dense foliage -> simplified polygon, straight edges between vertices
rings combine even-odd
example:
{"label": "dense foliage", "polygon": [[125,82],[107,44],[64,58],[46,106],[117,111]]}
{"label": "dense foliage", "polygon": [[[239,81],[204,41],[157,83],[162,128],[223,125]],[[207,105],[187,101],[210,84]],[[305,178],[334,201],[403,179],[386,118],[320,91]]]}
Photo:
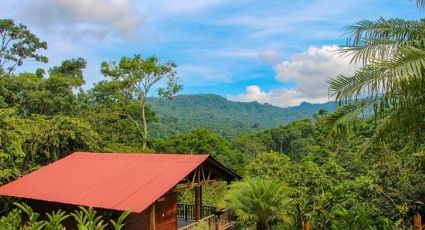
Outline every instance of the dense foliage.
{"label": "dense foliage", "polygon": [[151,105],[161,122],[151,124],[151,135],[154,137],[163,137],[185,133],[195,129],[208,129],[224,137],[233,138],[242,133],[262,130],[275,127],[279,125],[302,119],[310,119],[318,110],[323,108],[329,111],[334,111],[335,103],[331,102],[320,104],[310,104],[305,102],[298,106],[286,108],[277,107],[269,104],[261,104],[257,102],[235,102],[214,94],[203,94],[199,95],[181,95],[177,96],[171,100],[166,100],[158,98],[150,98]]}
{"label": "dense foliage", "polygon": [[[47,71],[39,69],[34,73],[19,73],[2,71],[0,77],[0,185],[78,150],[106,152],[141,152],[208,153],[242,175],[244,180],[227,187],[222,183],[205,190],[204,203],[232,208],[239,219],[241,228],[273,229],[300,229],[307,213],[314,229],[408,229],[411,225],[414,201],[425,201],[425,159],[424,112],[423,43],[423,21],[381,20],[375,22],[363,21],[351,27],[353,32],[349,52],[354,52],[354,59],[364,61],[365,66],[353,76],[340,76],[331,81],[331,89],[342,106],[334,114],[332,103],[319,106],[304,104],[296,108],[284,109],[256,103],[235,103],[214,95],[180,96],[173,100],[149,99],[147,104],[139,104],[146,96],[146,92],[136,92],[134,87],[124,87],[141,81],[127,72],[134,60],[140,64],[148,60],[136,55],[134,59],[123,58],[123,66],[104,63],[101,68],[113,80],[101,81],[89,90],[83,90],[84,79],[83,72],[87,62],[82,58],[67,60]],[[21,225],[21,213],[23,209],[30,221],[26,226],[37,228],[61,223],[41,219],[26,206],[20,206],[21,211],[12,208],[11,200],[2,199],[0,226]],[[82,209],[72,215],[80,225],[99,224],[96,213]],[[3,20],[0,32],[17,28],[12,22]],[[178,198],[183,202],[193,202],[193,195],[187,191]],[[59,212],[50,215],[59,219],[64,218],[67,214]],[[33,52],[21,58],[37,58]],[[150,139],[146,133],[147,123],[151,129]],[[167,97],[172,96],[165,90],[159,92]],[[390,51],[380,50],[388,44]],[[34,36],[20,26],[28,36]],[[173,64],[170,68],[174,82]],[[170,84],[170,90],[179,91]],[[417,1],[420,6],[425,5],[423,1]]]}

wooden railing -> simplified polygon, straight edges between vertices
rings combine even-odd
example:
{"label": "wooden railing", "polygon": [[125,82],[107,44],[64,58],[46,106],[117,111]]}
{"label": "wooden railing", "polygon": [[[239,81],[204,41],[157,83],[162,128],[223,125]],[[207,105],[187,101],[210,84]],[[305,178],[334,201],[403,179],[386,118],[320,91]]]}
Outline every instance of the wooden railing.
{"label": "wooden railing", "polygon": [[234,225],[234,223],[232,220],[231,212],[230,211],[226,209],[227,210],[223,210],[220,212],[216,213],[216,221],[217,221],[220,228],[219,230],[233,229]]}
{"label": "wooden railing", "polygon": [[[212,214],[205,217],[198,221],[182,227],[177,230],[193,230],[200,223],[205,224],[207,225],[209,230],[229,230],[234,228],[234,223],[232,220],[230,211],[226,209],[227,210],[216,211]],[[189,210],[191,209],[191,205],[180,205],[180,209],[182,209],[183,214],[185,209],[188,213],[194,213],[194,210]],[[190,215],[178,215],[178,219],[183,219],[187,217],[187,218],[189,218],[184,220],[190,220]],[[205,209],[203,208],[203,213],[205,213],[204,211],[208,211],[213,210],[207,208]],[[214,208],[215,211],[215,207],[210,207],[210,208]]]}
{"label": "wooden railing", "polygon": [[207,224],[209,228],[209,230],[217,230],[216,224],[217,226],[216,217],[215,215],[210,215],[202,219],[198,222],[193,223],[178,229],[179,230],[190,230],[195,229],[197,225],[201,222]]}
{"label": "wooden railing", "polygon": [[[187,221],[190,220],[196,220],[195,215],[195,205],[183,204],[177,204],[177,218],[179,219],[183,219]],[[209,206],[202,206],[201,218],[209,216],[214,213],[215,213],[216,209],[215,207]]]}

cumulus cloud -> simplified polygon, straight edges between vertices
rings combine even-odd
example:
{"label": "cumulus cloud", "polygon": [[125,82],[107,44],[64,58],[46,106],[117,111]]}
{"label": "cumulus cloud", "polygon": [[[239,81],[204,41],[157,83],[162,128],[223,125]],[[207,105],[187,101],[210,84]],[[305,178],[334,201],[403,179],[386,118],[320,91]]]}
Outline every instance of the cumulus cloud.
{"label": "cumulus cloud", "polygon": [[332,45],[319,47],[311,46],[307,51],[296,54],[286,61],[279,63],[274,66],[277,80],[286,83],[290,82],[295,83],[295,86],[289,89],[285,88],[276,89],[266,92],[262,91],[260,87],[256,85],[247,86],[245,93],[238,95],[229,97],[230,99],[240,101],[257,101],[261,103],[269,103],[275,105],[284,107],[297,105],[304,101],[312,103],[320,103],[328,101],[328,89],[327,80],[340,74],[352,74],[360,67],[350,64],[348,59],[342,57],[336,53],[338,46]]}
{"label": "cumulus cloud", "polygon": [[50,32],[59,32],[68,35],[81,36],[81,34],[88,35],[92,35],[101,38],[109,34],[114,34],[114,36],[125,36],[127,37],[134,36],[138,26],[141,22],[141,16],[135,8],[130,0],[34,0],[25,3],[23,9],[19,12],[22,18],[30,19],[31,23]]}
{"label": "cumulus cloud", "polygon": [[245,93],[239,95],[233,96],[228,97],[230,100],[248,102],[252,101],[256,101],[260,103],[268,103],[276,106],[285,107],[295,106],[305,101],[313,103],[322,103],[327,101],[329,97],[311,98],[307,98],[303,95],[297,91],[293,89],[287,89],[283,88],[279,89],[275,89],[267,92],[263,91],[258,85],[252,85],[245,88]]}
{"label": "cumulus cloud", "polygon": [[259,53],[259,57],[263,59],[269,63],[272,64],[276,64],[278,62],[279,56],[279,52],[278,52],[274,50],[263,50]]}
{"label": "cumulus cloud", "polygon": [[295,55],[288,61],[284,61],[278,64],[274,68],[277,74],[276,79],[283,82],[294,82],[297,84],[295,90],[308,98],[314,98],[326,96],[328,92],[328,86],[326,82],[327,80],[340,74],[350,74],[354,73],[358,66],[350,64],[349,59],[342,57],[336,53],[338,46],[334,45],[326,46],[318,47],[312,46],[306,51]]}

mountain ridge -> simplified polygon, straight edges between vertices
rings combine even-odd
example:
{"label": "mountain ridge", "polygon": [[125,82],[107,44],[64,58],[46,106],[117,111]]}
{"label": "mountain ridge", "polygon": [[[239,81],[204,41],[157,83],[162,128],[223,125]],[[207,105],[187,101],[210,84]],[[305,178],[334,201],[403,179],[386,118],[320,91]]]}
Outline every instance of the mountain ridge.
{"label": "mountain ridge", "polygon": [[312,104],[307,102],[303,102],[298,106],[284,108],[265,103],[253,102],[241,102],[233,101],[215,94],[191,94],[189,95],[179,95],[170,100],[158,98],[149,98],[150,105],[156,113],[160,120],[159,122],[151,124],[151,135],[155,137],[171,136],[187,132],[193,129],[205,128],[215,132],[226,137],[231,137],[239,134],[243,132],[257,131],[275,127],[286,124],[296,120],[307,119],[312,119],[314,115],[321,109],[325,109],[331,112],[335,110],[335,102],[330,102],[319,104]]}

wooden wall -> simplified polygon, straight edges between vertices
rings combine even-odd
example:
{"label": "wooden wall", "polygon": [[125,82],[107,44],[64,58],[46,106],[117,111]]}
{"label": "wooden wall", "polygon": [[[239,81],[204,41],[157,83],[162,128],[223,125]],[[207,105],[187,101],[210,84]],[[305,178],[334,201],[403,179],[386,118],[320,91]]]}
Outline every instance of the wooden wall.
{"label": "wooden wall", "polygon": [[128,230],[148,230],[150,229],[149,214],[149,209],[146,210],[140,213],[131,213],[127,218],[125,222],[125,229]]}
{"label": "wooden wall", "polygon": [[[177,229],[177,192],[170,192],[161,197],[155,204],[155,230],[172,230]],[[40,213],[41,218],[45,219],[44,213],[59,210],[59,209],[68,212],[73,212],[79,208],[77,206],[51,202],[32,200],[27,200],[27,203],[32,207],[34,211]],[[150,207],[140,213],[131,213],[127,218],[125,222],[125,230],[150,230]],[[100,209],[96,209],[97,213],[104,216],[105,222],[109,222],[110,218],[116,220],[122,212]],[[67,230],[73,230],[77,228],[73,217],[70,217],[63,223]],[[112,226],[108,224],[110,228]]]}
{"label": "wooden wall", "polygon": [[[174,192],[166,194],[155,203],[155,230],[172,230],[177,229],[177,193]],[[125,229],[128,230],[150,230],[150,210],[152,206],[147,209],[141,213],[134,213],[130,214],[126,220]]]}
{"label": "wooden wall", "polygon": [[168,230],[177,229],[177,194],[178,193],[174,192],[173,193],[169,193],[162,197],[165,199],[161,201],[157,201],[155,207],[156,205],[156,210],[155,214],[156,218],[155,217],[156,223],[156,230]]}

